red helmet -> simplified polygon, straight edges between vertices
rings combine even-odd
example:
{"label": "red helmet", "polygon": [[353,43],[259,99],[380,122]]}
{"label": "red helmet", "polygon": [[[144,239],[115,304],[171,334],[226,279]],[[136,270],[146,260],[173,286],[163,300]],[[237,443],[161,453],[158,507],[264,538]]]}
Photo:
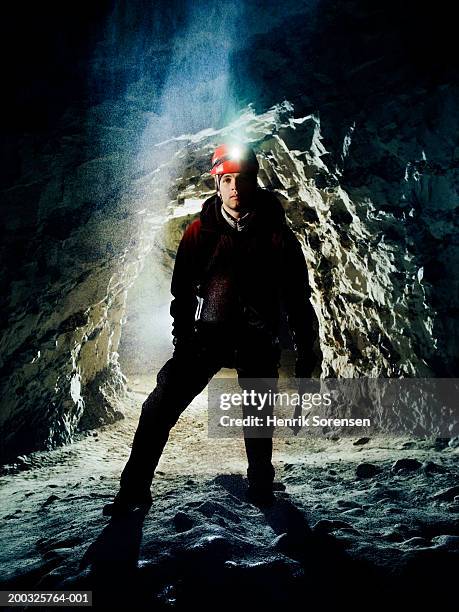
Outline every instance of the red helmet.
{"label": "red helmet", "polygon": [[243,145],[220,145],[214,152],[212,159],[211,175],[215,176],[230,173],[240,172],[258,174],[259,166],[256,156],[251,148]]}

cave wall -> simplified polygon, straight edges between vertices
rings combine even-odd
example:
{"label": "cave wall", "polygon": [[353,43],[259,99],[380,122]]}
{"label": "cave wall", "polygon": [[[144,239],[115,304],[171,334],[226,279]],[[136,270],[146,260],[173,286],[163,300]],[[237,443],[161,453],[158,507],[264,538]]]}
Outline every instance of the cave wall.
{"label": "cave wall", "polygon": [[[432,373],[436,376],[453,377],[458,374],[458,275],[457,218],[458,196],[458,128],[459,70],[454,44],[454,19],[451,6],[442,1],[437,6],[422,2],[376,2],[323,0],[308,11],[299,7],[296,17],[288,16],[268,33],[259,33],[249,38],[247,51],[234,53],[233,87],[241,101],[252,101],[259,113],[281,99],[291,100],[299,117],[314,114],[320,119],[322,141],[327,153],[324,159],[328,169],[318,186],[341,186],[354,205],[370,212],[365,227],[369,232],[367,246],[370,251],[383,240],[387,245],[388,266],[375,272],[383,277],[395,265],[389,282],[383,281],[389,293],[393,283],[404,296],[386,302],[385,326],[390,334],[375,335],[383,351],[404,353],[407,349],[423,355],[427,368],[409,369],[411,376]],[[417,328],[416,337],[394,344],[390,338],[392,330],[410,336],[409,328]],[[423,323],[417,319],[419,309],[411,305],[424,301],[431,314]],[[402,264],[390,251],[402,244],[406,250]],[[357,358],[359,350],[358,330],[352,334]],[[330,268],[336,272],[336,262],[329,260]],[[375,273],[369,268],[367,276],[374,280]],[[342,232],[347,233],[347,224],[343,219]],[[422,290],[418,285],[416,274],[422,280]]]}
{"label": "cave wall", "polygon": [[[0,279],[2,290],[0,452],[3,460],[23,452],[71,441],[74,431],[119,418],[125,381],[119,366],[118,351],[128,291],[148,256],[170,269],[178,233],[166,248],[154,236],[169,217],[185,218],[184,199],[205,199],[214,189],[206,172],[213,147],[232,131],[255,146],[262,166],[261,184],[279,194],[291,225],[301,241],[309,267],[314,305],[319,318],[323,376],[456,376],[458,341],[456,321],[458,301],[456,209],[458,174],[458,84],[448,11],[428,11],[418,2],[287,2],[281,10],[277,4],[247,0],[236,15],[237,33],[232,49],[224,35],[227,21],[215,28],[217,13],[194,12],[187,31],[191,3],[160,3],[152,9],[144,2],[109,2],[81,12],[77,21],[33,11],[4,18],[2,43],[14,50],[15,60],[4,74],[10,88],[2,148],[2,238]],[[222,81],[216,68],[208,86],[202,85],[213,39],[228,71]],[[199,55],[202,72],[194,72],[179,101],[180,80]],[[171,113],[180,101],[188,110],[181,118]],[[167,72],[172,61],[178,70]]]}

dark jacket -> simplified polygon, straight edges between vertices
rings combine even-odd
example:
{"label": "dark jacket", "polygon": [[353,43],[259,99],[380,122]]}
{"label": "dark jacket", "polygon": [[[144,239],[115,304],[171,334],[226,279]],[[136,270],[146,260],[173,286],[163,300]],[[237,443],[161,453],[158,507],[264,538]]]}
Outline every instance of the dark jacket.
{"label": "dark jacket", "polygon": [[275,337],[278,333],[281,308],[285,310],[289,326],[299,357],[310,361],[312,353],[314,311],[310,302],[310,291],[307,269],[300,243],[287,225],[282,206],[274,194],[258,188],[252,207],[253,211],[246,231],[235,231],[221,215],[221,201],[216,195],[208,199],[203,205],[200,217],[188,226],[178,247],[172,280],[171,292],[174,297],[170,311],[173,318],[173,334],[177,341],[188,338],[194,331],[196,314],[200,321],[229,326],[243,322],[256,327]]}

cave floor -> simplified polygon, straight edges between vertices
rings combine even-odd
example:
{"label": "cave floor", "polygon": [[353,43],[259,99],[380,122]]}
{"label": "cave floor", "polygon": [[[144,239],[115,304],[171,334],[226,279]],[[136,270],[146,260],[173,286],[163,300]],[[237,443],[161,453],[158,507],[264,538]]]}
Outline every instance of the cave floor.
{"label": "cave floor", "polygon": [[[286,485],[286,492],[278,492],[274,506],[260,510],[245,499],[245,456],[243,440],[207,439],[206,392],[196,398],[173,429],[152,486],[154,504],[147,515],[111,520],[100,513],[117,490],[118,478],[128,456],[142,401],[153,386],[153,378],[132,377],[124,409],[126,419],[80,436],[74,444],[51,451],[34,453],[26,457],[19,469],[4,470],[0,483],[2,499],[1,548],[1,589],[93,589],[93,607],[166,610],[187,609],[191,606],[229,608],[239,605],[261,605],[267,608],[325,597],[329,604],[355,601],[369,593],[390,603],[395,596],[411,604],[418,600],[453,601],[459,552],[459,488],[457,464],[458,449],[439,441],[377,436],[360,445],[355,437],[338,439],[278,438],[274,440],[275,477]],[[371,477],[357,478],[356,468],[368,462],[381,470]],[[399,459],[409,459],[405,469],[396,472],[391,466]]]}

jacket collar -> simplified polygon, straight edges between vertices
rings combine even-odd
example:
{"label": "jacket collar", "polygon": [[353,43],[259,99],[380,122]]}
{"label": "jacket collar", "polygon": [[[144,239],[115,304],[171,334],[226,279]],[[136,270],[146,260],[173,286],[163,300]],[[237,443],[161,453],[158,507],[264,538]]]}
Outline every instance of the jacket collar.
{"label": "jacket collar", "polygon": [[237,219],[233,218],[225,209],[222,203],[220,210],[223,217],[229,225],[231,227],[236,231],[247,231],[249,224],[250,218],[253,214],[251,210],[247,212]]}

